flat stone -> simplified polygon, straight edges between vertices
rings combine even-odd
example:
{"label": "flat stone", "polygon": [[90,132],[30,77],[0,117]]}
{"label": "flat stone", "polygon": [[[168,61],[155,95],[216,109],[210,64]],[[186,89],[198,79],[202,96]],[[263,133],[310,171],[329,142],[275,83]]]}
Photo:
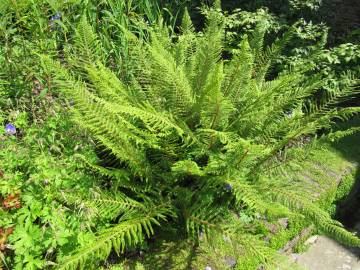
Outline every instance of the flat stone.
{"label": "flat stone", "polygon": [[291,254],[291,259],[292,257],[293,261],[297,262],[300,255],[296,253],[292,253],[294,254]]}
{"label": "flat stone", "polygon": [[348,248],[343,246],[337,242],[325,236],[317,236],[317,240],[309,247],[309,250],[304,253],[294,255],[292,258],[296,257],[296,262],[300,265],[304,266],[307,270],[360,270],[360,250],[356,249]]}
{"label": "flat stone", "polygon": [[237,263],[237,262],[235,258],[227,257],[229,258],[225,258],[225,262],[229,267],[233,268]]}

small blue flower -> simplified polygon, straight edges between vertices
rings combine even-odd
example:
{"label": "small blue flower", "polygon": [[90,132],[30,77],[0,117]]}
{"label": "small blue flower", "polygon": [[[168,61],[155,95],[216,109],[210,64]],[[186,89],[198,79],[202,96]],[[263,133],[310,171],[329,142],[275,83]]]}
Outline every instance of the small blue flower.
{"label": "small blue flower", "polygon": [[57,12],[56,14],[50,17],[50,26],[51,30],[58,31],[56,30],[60,31],[62,29],[54,22],[56,21],[60,21],[62,17],[60,12]]}
{"label": "small blue flower", "polygon": [[213,269],[209,266],[207,266],[206,265],[205,270],[211,270]]}
{"label": "small blue flower", "polygon": [[229,193],[232,189],[232,185],[230,183],[226,183],[224,187],[226,191],[229,191]]}
{"label": "small blue flower", "polygon": [[50,21],[61,20],[61,13],[60,12],[56,12],[56,14],[50,17]]}
{"label": "small blue flower", "polygon": [[201,239],[203,239],[205,234],[204,233],[201,229],[199,232],[199,239],[203,240]]}
{"label": "small blue flower", "polygon": [[293,118],[295,116],[295,112],[292,110],[285,112],[286,117],[289,118]]}
{"label": "small blue flower", "polygon": [[5,134],[10,135],[15,135],[16,133],[16,127],[12,124],[8,123],[7,125],[6,123],[5,130]]}

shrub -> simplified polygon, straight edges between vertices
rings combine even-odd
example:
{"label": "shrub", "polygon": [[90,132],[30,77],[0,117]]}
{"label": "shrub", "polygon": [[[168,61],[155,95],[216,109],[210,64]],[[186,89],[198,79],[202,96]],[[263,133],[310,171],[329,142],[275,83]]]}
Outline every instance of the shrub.
{"label": "shrub", "polygon": [[[108,257],[112,249],[119,253],[139,244],[155,232],[154,225],[164,230],[168,226],[175,226],[179,232],[196,240],[202,234],[209,236],[214,232],[240,237],[243,248],[252,254],[251,249],[262,244],[243,221],[236,222],[236,226],[229,226],[226,221],[232,216],[245,211],[257,219],[262,216],[274,216],[284,213],[284,207],[298,212],[326,233],[347,244],[357,246],[360,240],[344,229],[312,201],[313,186],[307,182],[275,176],[272,168],[281,166],[284,151],[290,147],[294,147],[306,136],[316,135],[317,131],[329,128],[334,119],[346,119],[358,112],[360,108],[351,107],[338,109],[331,106],[356,92],[350,83],[326,97],[320,104],[313,100],[312,96],[324,83],[318,75],[306,75],[307,66],[283,72],[271,81],[266,76],[289,38],[290,32],[267,47],[263,46],[264,28],[260,24],[251,37],[244,36],[240,44],[238,53],[228,60],[222,60],[224,29],[220,10],[209,9],[207,13],[208,20],[206,29],[200,33],[194,33],[189,15],[185,12],[180,35],[173,35],[160,25],[149,28],[150,37],[148,42],[128,32],[124,32],[130,44],[128,77],[119,79],[103,62],[101,45],[84,18],[78,27],[74,55],[69,55],[70,65],[63,66],[47,57],[41,57],[45,67],[53,75],[55,85],[69,98],[74,99],[73,119],[79,126],[91,134],[99,146],[103,147],[101,163],[95,164],[83,158],[90,168],[106,179],[108,183],[99,196],[90,201],[72,192],[64,194],[68,204],[85,206],[113,222],[113,226],[96,232],[94,242],[75,251],[73,255],[60,260],[61,269],[84,268]],[[255,254],[262,264],[269,265],[276,262],[265,245]]]}

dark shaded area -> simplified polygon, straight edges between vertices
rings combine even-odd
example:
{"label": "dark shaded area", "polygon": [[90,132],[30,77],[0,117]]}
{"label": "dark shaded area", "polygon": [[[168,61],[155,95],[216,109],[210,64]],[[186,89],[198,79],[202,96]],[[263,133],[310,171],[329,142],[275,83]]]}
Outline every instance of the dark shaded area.
{"label": "dark shaded area", "polygon": [[[354,229],[355,225],[360,222],[360,157],[360,132],[358,132],[342,139],[338,142],[333,144],[333,147],[337,149],[346,159],[357,164],[357,170],[355,173],[355,177],[356,181],[346,199],[342,201],[338,204],[335,218],[344,224],[348,229]],[[352,120],[345,126],[360,127],[360,118]]]}
{"label": "dark shaded area", "polygon": [[330,28],[330,33],[329,38],[330,43],[336,43],[347,42],[360,43],[360,0],[324,0],[323,5],[325,14],[322,14],[323,19]]}
{"label": "dark shaded area", "polygon": [[[329,28],[328,46],[332,47],[345,42],[360,43],[360,0],[323,0],[318,9],[312,7],[311,2],[315,3],[318,1],[303,0],[305,1],[275,0],[256,0],[252,1],[244,0],[222,0],[222,6],[223,10],[230,12],[236,9],[253,12],[261,8],[267,8],[273,14],[279,17],[282,22],[289,25],[294,23],[301,18],[307,21],[311,21],[314,23],[325,23]],[[199,31],[204,24],[204,18],[198,9],[203,5],[212,5],[213,0],[196,0],[192,1],[186,0],[177,0],[175,1],[163,0],[158,2],[160,7],[165,7],[169,10],[173,11],[173,14],[177,14],[177,23],[179,24],[182,17],[184,7],[187,7],[193,20],[194,24]],[[297,1],[298,5],[294,4]]]}

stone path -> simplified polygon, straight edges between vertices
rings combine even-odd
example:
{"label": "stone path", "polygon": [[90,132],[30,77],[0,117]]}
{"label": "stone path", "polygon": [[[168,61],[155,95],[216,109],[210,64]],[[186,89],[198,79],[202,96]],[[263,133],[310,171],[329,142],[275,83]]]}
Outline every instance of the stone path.
{"label": "stone path", "polygon": [[305,267],[305,269],[312,270],[360,270],[360,250],[351,249],[344,247],[335,241],[327,237],[323,236],[318,236],[316,237],[312,237],[312,243],[308,250],[304,253],[300,254],[292,254],[293,258],[301,265]]}

